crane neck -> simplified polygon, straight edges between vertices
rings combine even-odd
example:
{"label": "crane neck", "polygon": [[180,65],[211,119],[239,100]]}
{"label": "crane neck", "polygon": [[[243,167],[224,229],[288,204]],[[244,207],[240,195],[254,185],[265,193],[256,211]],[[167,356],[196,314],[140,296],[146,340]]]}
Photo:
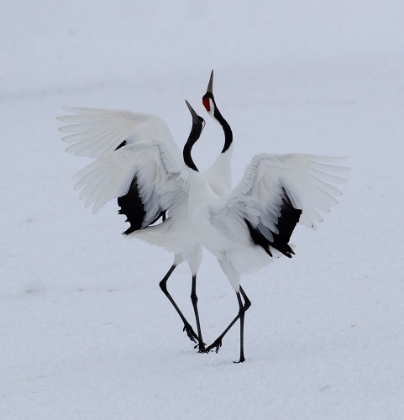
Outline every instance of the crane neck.
{"label": "crane neck", "polygon": [[194,145],[198,140],[201,134],[202,130],[202,125],[193,124],[192,129],[183,150],[183,158],[186,165],[191,169],[197,172],[199,172],[199,171],[193,160],[192,155],[192,149]]}
{"label": "crane neck", "polygon": [[221,153],[225,153],[230,147],[232,145],[233,139],[233,134],[230,126],[223,116],[222,115],[217,107],[215,101],[214,103],[214,114],[213,112],[214,117],[222,127],[222,128],[224,132],[225,139],[224,146]]}

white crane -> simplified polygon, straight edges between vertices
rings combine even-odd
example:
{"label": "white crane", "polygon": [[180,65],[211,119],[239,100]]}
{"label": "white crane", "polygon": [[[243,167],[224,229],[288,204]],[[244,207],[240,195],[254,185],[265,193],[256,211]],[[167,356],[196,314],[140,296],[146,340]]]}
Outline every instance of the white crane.
{"label": "white crane", "polygon": [[[78,156],[85,156],[96,159],[93,163],[85,167],[74,176],[78,180],[74,189],[82,190],[79,199],[85,199],[85,206],[93,206],[94,214],[110,200],[118,199],[121,214],[125,214],[131,226],[123,233],[167,249],[175,254],[174,262],[160,283],[160,287],[174,307],[184,323],[184,329],[191,340],[198,343],[199,351],[204,351],[204,346],[197,305],[196,279],[202,256],[202,247],[193,235],[188,216],[188,184],[186,170],[182,157],[165,121],[157,116],[116,110],[80,108],[63,108],[74,115],[58,117],[59,120],[69,124],[60,128],[60,132],[71,133],[62,139],[73,144],[65,150]],[[214,192],[219,196],[229,193],[231,186],[232,133],[229,125],[219,112],[212,116],[223,126],[225,137],[223,150],[211,167],[204,174],[205,178]],[[191,298],[195,314],[198,334],[196,334],[167,289],[167,281],[177,266],[186,260],[192,272],[192,283]],[[213,70],[204,99],[208,97],[214,102],[213,91]],[[163,223],[152,225],[162,216]]]}
{"label": "white crane", "polygon": [[[342,158],[338,158],[299,154],[260,154],[255,156],[247,167],[244,176],[236,187],[227,195],[220,197],[214,192],[204,176],[198,172],[191,155],[193,142],[189,140],[184,150],[184,160],[188,168],[189,189],[188,208],[191,226],[195,235],[203,246],[217,257],[221,266],[236,294],[239,306],[239,313],[224,331],[205,351],[214,350],[218,351],[222,344],[222,339],[235,322],[240,318],[240,357],[237,363],[244,363],[244,319],[246,310],[250,307],[251,303],[240,284],[241,275],[266,266],[273,259],[284,255],[290,258],[294,252],[288,242],[297,223],[316,230],[316,222],[323,222],[319,212],[327,213],[333,205],[337,204],[336,198],[342,194],[336,186],[346,180],[336,175],[349,169],[338,165]],[[191,110],[195,127],[202,124],[202,119]]]}

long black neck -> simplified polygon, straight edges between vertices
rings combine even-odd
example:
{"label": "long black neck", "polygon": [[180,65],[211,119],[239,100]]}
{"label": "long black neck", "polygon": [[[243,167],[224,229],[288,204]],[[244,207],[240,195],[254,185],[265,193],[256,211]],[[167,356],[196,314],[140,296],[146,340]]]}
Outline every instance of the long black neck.
{"label": "long black neck", "polygon": [[184,161],[187,166],[195,171],[199,171],[194,162],[192,158],[192,154],[191,153],[194,145],[200,137],[202,129],[202,126],[197,124],[193,123],[192,129],[187,141],[184,147],[183,151],[183,155]]}
{"label": "long black neck", "polygon": [[225,153],[230,147],[233,141],[233,134],[229,124],[228,123],[224,118],[218,109],[215,102],[214,103],[214,115],[215,119],[219,122],[222,127],[224,132],[225,140],[224,146],[221,153]]}

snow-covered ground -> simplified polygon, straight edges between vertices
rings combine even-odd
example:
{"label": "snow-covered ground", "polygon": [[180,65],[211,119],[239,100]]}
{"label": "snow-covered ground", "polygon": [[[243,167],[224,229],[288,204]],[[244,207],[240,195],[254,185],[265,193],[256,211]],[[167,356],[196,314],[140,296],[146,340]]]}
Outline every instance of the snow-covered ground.
{"label": "snow-covered ground", "polygon": [[[5,420],[140,419],[230,419],[306,420],[338,419],[395,420],[404,419],[404,218],[403,170],[404,150],[404,5],[403,1],[269,1],[245,2],[155,1],[21,1],[3,1],[0,15],[1,215],[0,268],[0,418]],[[340,201],[315,233],[299,226],[292,239],[298,247],[294,259],[282,259],[258,273],[244,277],[242,283],[253,304],[246,316],[246,364],[233,365],[238,355],[238,327],[230,332],[218,354],[197,354],[183,331],[179,318],[157,285],[173,261],[171,254],[119,235],[126,227],[113,201],[93,217],[72,188],[71,175],[88,161],[65,154],[56,119],[63,106],[108,107],[155,113],[165,118],[180,146],[185,142],[192,122],[184,103],[185,97],[204,116],[201,102],[212,67],[216,71],[215,90],[217,102],[235,133],[234,185],[252,156],[260,152],[296,152],[350,156],[351,172]],[[237,312],[237,299],[214,259],[205,252],[198,285],[201,321],[207,343],[213,341]],[[220,150],[223,142],[221,128],[206,115],[208,126],[195,150],[197,165],[206,169]],[[190,298],[190,273],[185,265],[178,268],[167,286],[189,319],[193,319]]]}

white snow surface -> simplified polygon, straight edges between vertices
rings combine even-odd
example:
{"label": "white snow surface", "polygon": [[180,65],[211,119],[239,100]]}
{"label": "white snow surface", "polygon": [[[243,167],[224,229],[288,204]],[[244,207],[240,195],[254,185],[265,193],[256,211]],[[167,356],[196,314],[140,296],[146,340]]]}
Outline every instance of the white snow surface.
{"label": "white snow surface", "polygon": [[[0,263],[0,418],[5,420],[146,419],[385,420],[404,419],[404,218],[403,169],[404,147],[404,3],[400,0],[259,1],[249,2],[226,0],[220,2],[180,1],[4,1],[0,12],[1,218]],[[238,358],[239,329],[236,325],[226,337],[219,354],[198,354],[182,330],[182,322],[157,285],[173,261],[170,253],[119,235],[128,226],[112,201],[94,217],[78,198],[70,176],[91,160],[66,154],[56,117],[64,114],[61,105],[124,109],[163,116],[181,148],[192,123],[183,99],[188,99],[208,124],[194,152],[197,165],[205,170],[223,147],[222,129],[206,114],[201,103],[212,68],[215,72],[215,98],[234,131],[233,186],[254,154],[265,152],[350,156],[349,182],[343,186],[344,195],[316,232],[298,226],[291,240],[297,247],[294,259],[283,258],[257,273],[242,277],[242,284],[253,305],[246,315],[246,363],[238,365],[231,363]],[[238,312],[237,299],[214,258],[205,251],[198,282],[199,305],[205,341],[210,344]],[[195,323],[190,299],[191,277],[185,264],[175,271],[167,286],[189,320]]]}

